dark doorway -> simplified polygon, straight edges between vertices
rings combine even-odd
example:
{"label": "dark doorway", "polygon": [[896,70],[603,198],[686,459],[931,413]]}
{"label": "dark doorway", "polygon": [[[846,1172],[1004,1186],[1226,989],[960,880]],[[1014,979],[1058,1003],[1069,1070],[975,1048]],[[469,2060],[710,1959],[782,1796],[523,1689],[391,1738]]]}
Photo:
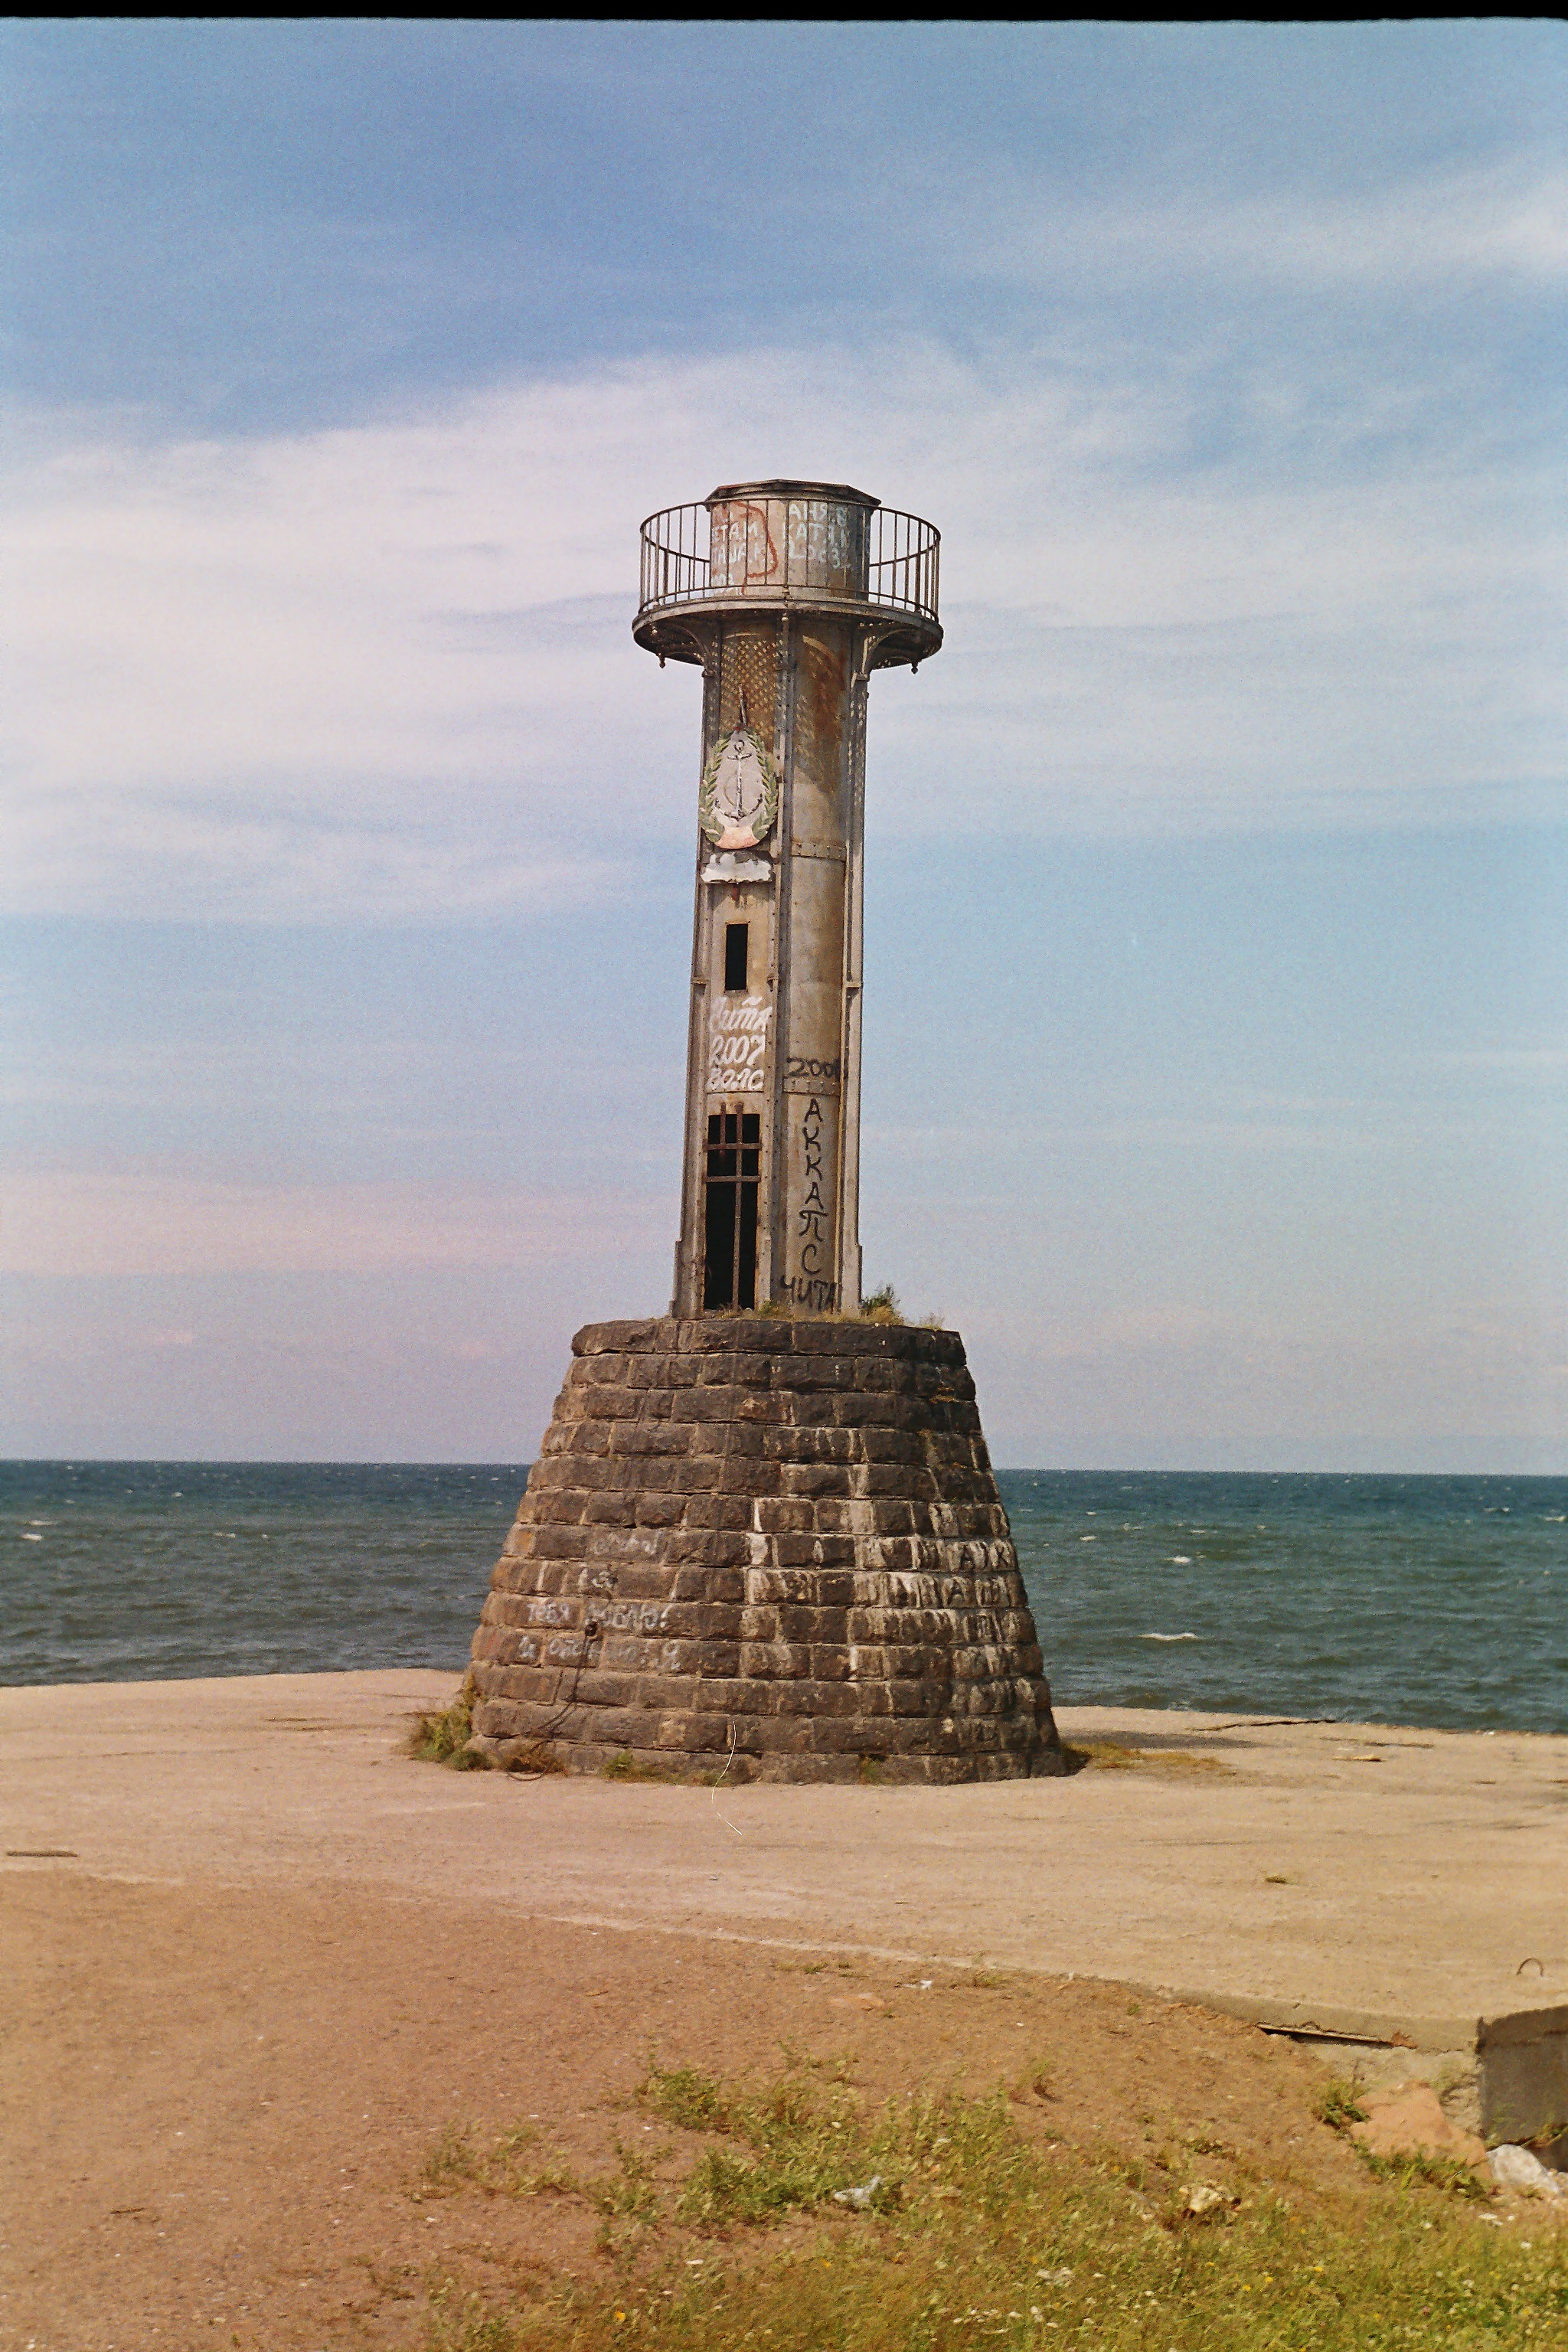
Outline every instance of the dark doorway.
{"label": "dark doorway", "polygon": [[746,992],[749,982],[749,924],[742,922],[726,924],[724,945],[724,988],[726,992]]}
{"label": "dark doorway", "polygon": [[755,1307],[761,1115],[723,1112],[709,1116],[706,1151],[704,1310],[750,1309]]}

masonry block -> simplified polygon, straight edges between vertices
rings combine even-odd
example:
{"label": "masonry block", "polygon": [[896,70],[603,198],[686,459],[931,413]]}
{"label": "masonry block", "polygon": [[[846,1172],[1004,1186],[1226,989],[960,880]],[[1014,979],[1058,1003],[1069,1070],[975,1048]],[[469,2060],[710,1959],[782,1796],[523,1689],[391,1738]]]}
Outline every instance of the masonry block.
{"label": "masonry block", "polygon": [[568,1770],[590,1770],[626,1750],[678,1775],[821,1782],[877,1777],[939,1783],[1058,1773],[1065,1769],[1037,1637],[957,1333],[848,1320],[719,1316],[681,1322],[662,1318],[584,1326],[487,1599],[472,1653],[477,1746],[503,1764],[543,1742]]}

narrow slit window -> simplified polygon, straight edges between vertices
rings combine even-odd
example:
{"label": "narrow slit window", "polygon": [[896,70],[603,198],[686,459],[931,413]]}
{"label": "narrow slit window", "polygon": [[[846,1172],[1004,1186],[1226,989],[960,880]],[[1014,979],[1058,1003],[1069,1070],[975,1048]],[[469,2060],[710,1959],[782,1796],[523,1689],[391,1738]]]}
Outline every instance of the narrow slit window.
{"label": "narrow slit window", "polygon": [[728,923],[725,928],[724,952],[724,990],[728,992],[746,992],[749,983],[749,923]]}

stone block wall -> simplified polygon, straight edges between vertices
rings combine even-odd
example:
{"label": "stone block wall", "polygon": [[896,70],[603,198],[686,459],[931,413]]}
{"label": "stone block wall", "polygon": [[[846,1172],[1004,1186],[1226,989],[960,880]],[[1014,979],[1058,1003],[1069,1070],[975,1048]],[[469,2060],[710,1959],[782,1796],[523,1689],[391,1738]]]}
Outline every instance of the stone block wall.
{"label": "stone block wall", "polygon": [[945,1782],[1056,1773],[1065,1769],[1034,1626],[987,1454],[961,1339],[950,1331],[864,1322],[711,1316],[591,1325],[577,1334],[566,1381],[494,1577],[473,1647],[476,1745],[500,1765],[540,1755],[583,1771],[624,1755],[675,1776],[833,1781],[860,1777]]}

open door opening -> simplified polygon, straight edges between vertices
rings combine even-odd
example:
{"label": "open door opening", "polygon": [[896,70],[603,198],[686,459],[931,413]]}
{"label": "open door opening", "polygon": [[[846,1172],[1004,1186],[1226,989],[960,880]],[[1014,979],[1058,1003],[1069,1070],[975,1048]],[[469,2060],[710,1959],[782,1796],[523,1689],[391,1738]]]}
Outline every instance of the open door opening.
{"label": "open door opening", "polygon": [[704,1311],[749,1310],[755,1307],[761,1144],[759,1113],[712,1113],[708,1119],[705,1184],[705,1241]]}

